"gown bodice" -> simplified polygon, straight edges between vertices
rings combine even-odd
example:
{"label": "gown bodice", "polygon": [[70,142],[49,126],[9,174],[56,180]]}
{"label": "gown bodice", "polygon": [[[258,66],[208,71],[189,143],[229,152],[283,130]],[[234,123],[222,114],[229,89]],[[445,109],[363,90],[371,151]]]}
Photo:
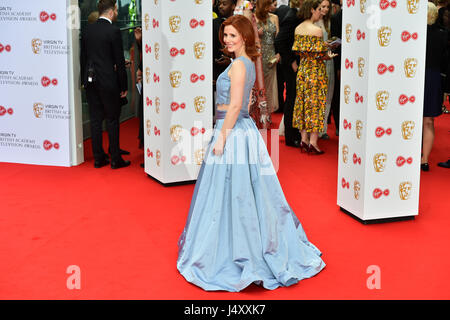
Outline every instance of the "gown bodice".
{"label": "gown bodice", "polygon": [[231,81],[228,73],[234,61],[239,60],[243,61],[245,65],[246,69],[246,76],[244,92],[241,109],[240,113],[248,115],[248,105],[252,88],[253,88],[256,76],[255,71],[255,66],[253,62],[247,58],[242,56],[233,60],[227,68],[221,73],[217,79],[216,84],[217,97],[216,101],[216,105],[225,104],[230,104],[230,93]]}

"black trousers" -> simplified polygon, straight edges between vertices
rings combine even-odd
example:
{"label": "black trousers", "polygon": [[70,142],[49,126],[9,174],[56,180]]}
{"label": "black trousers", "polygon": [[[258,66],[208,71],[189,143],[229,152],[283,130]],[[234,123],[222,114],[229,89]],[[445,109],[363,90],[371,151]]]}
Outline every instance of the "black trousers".
{"label": "black trousers", "polygon": [[284,117],[285,135],[285,141],[287,145],[293,145],[294,141],[300,141],[300,134],[298,129],[292,127],[293,113],[296,95],[296,74],[293,70],[291,64],[287,63],[283,63],[283,61],[287,61],[288,57],[281,57],[282,64],[280,65],[286,85],[286,99],[283,108]]}
{"label": "black trousers", "polygon": [[95,160],[103,160],[105,153],[103,149],[102,132],[102,126],[103,120],[106,120],[106,127],[108,132],[109,144],[109,150],[111,154],[111,160],[116,161],[121,160],[119,144],[119,119],[121,110],[119,93],[115,90],[108,90],[100,88],[95,85],[89,85],[86,91],[86,95],[89,107],[92,142],[92,147]]}
{"label": "black trousers", "polygon": [[336,130],[339,130],[339,124],[340,104],[340,84],[341,86],[340,77],[339,79],[337,73],[337,69],[335,66],[335,84],[332,101],[331,104],[331,110],[334,120],[336,126]]}

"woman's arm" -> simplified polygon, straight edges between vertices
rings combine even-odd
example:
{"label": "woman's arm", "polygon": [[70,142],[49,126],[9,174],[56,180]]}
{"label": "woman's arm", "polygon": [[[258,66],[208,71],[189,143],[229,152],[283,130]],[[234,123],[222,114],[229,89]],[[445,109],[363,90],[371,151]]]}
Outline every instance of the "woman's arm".
{"label": "woman's arm", "polygon": [[244,62],[239,60],[235,60],[232,65],[229,72],[230,80],[230,102],[227,106],[227,112],[219,136],[213,149],[214,155],[219,155],[223,154],[223,149],[225,145],[227,138],[234,126],[242,108],[242,104],[244,93],[246,74],[246,70]]}

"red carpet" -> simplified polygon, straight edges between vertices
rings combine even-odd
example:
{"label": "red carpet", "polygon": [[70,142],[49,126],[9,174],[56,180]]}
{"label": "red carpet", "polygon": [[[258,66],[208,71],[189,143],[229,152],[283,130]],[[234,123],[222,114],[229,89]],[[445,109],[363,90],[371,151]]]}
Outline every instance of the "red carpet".
{"label": "red carpet", "polygon": [[[329,126],[330,140],[320,142],[327,154],[317,157],[308,156],[280,142],[280,164],[278,175],[288,201],[300,219],[310,240],[322,250],[327,267],[317,276],[290,287],[269,291],[253,286],[240,293],[206,292],[186,282],[176,270],[177,240],[184,226],[194,185],[164,187],[146,176],[139,165],[143,158],[143,151],[137,148],[137,120],[133,119],[123,124],[121,130],[122,147],[131,151],[131,167],[118,170],[94,169],[90,141],[85,142],[86,162],[77,167],[65,168],[0,163],[2,182],[0,186],[0,299],[348,299],[450,299],[450,287],[448,247],[450,243],[450,202],[448,197],[450,170],[437,167],[435,163],[447,160],[450,155],[450,115],[444,115],[436,119],[436,139],[430,160],[431,172],[421,174],[420,212],[416,220],[373,225],[363,225],[340,211],[336,204],[337,168],[337,138],[334,134],[334,125]],[[81,290],[69,290],[66,286],[68,275],[65,270],[71,265],[78,265],[81,271]],[[380,268],[381,289],[368,289],[366,283],[369,276],[366,269],[373,264]],[[275,121],[280,122],[280,115],[276,114]]]}

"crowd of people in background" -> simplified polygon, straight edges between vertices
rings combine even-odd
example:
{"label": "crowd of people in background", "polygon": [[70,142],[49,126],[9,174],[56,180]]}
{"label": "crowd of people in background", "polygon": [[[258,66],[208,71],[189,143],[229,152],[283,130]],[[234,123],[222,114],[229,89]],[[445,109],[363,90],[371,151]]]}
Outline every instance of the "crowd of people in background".
{"label": "crowd of people in background", "polygon": [[[232,61],[222,53],[218,30],[224,20],[247,9],[249,18],[254,22],[259,38],[259,46],[262,58],[262,75],[266,109],[260,112],[268,112],[266,119],[271,119],[270,114],[274,112],[284,113],[279,129],[280,135],[285,135],[285,145],[299,148],[306,153],[319,155],[325,152],[320,149],[318,139],[329,139],[328,125],[333,118],[335,125],[335,135],[339,136],[340,69],[341,61],[339,45],[332,45],[333,41],[342,37],[342,0],[292,0],[288,1],[262,0],[247,1],[239,0],[215,0],[213,4],[213,34],[214,80]],[[448,0],[436,0],[428,3],[428,18],[424,110],[423,117],[423,140],[421,168],[424,172],[429,170],[428,160],[434,140],[434,118],[448,112],[444,101],[448,101],[449,83],[449,16],[450,5]],[[450,168],[450,160],[437,165]],[[259,117],[254,117],[255,122],[261,121]]]}
{"label": "crowd of people in background", "polygon": [[[286,146],[299,148],[302,152],[318,155],[325,153],[319,146],[319,139],[329,139],[328,125],[333,117],[335,125],[335,135],[339,136],[340,88],[340,74],[341,60],[339,44],[334,45],[336,39],[342,39],[342,0],[292,0],[288,1],[266,0],[213,0],[213,88],[215,92],[215,81],[231,62],[231,58],[224,54],[219,32],[221,24],[229,17],[239,14],[245,15],[252,22],[261,56],[255,61],[256,79],[249,108],[249,113],[259,128],[273,128],[271,113],[278,112],[283,114],[279,129],[280,135],[284,136]],[[449,72],[450,50],[449,23],[450,1],[445,0],[428,1],[427,38],[423,122],[423,135],[421,169],[429,172],[429,159],[434,139],[434,119],[444,113],[449,113],[445,106],[450,90]],[[106,154],[97,146],[96,166],[101,167],[108,163]],[[139,108],[138,115],[140,121],[139,138],[139,147],[143,148],[143,112]],[[138,50],[142,52],[141,41],[142,30],[138,27],[134,33],[137,43]],[[89,17],[89,24],[96,24],[99,20],[99,12],[93,12]],[[137,67],[136,82],[142,79],[142,58]],[[105,3],[115,8],[117,17],[117,7],[115,0],[101,0],[100,4]],[[92,114],[92,98],[90,103],[91,117],[100,120],[104,116]],[[438,163],[440,167],[450,168],[450,160]],[[125,155],[129,153],[118,148],[116,141],[115,151]],[[121,168],[124,164],[120,156],[116,155],[117,161]],[[98,121],[93,121],[94,125],[93,132],[98,132]],[[86,65],[82,65],[82,71],[86,72]]]}

